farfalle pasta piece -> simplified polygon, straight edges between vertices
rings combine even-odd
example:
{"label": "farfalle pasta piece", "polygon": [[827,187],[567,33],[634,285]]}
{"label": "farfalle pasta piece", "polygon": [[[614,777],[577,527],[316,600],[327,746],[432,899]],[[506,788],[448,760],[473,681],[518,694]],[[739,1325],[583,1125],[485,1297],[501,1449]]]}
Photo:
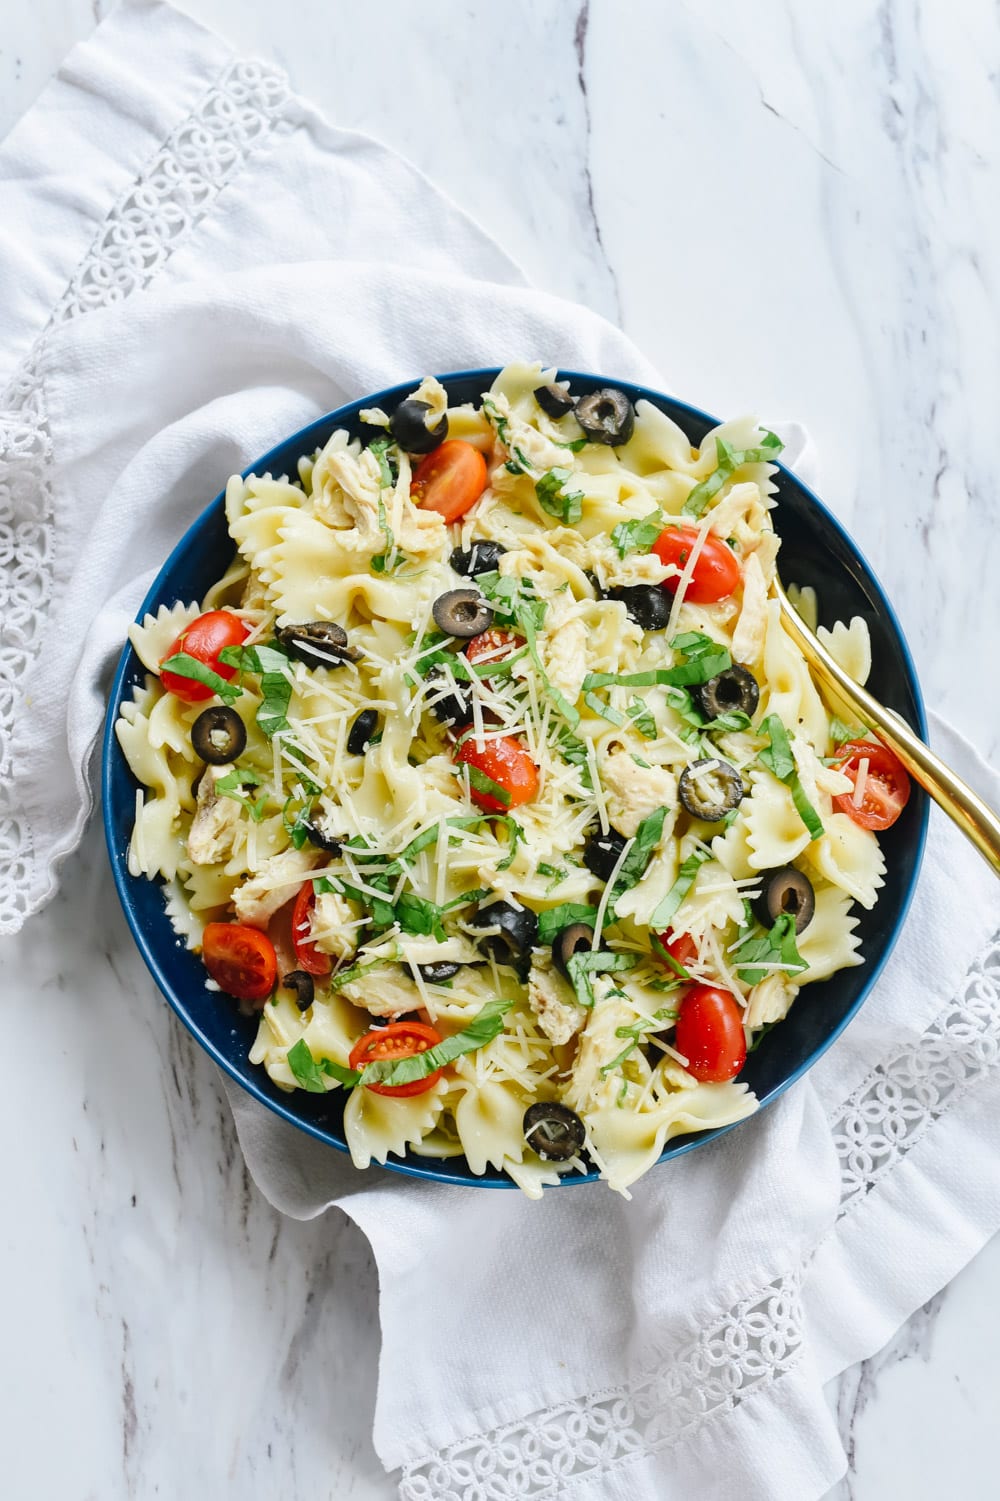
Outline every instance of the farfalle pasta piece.
{"label": "farfalle pasta piece", "polygon": [[802,986],[827,978],[841,969],[861,964],[863,960],[859,952],[860,940],[857,934],[859,919],[851,913],[852,897],[846,892],[833,885],[817,885],[815,892],[815,909],[811,921],[797,940],[799,954],[808,967],[796,980]]}
{"label": "farfalle pasta piece", "polygon": [[155,615],[147,613],[140,624],[132,624],[129,628],[129,639],[141,662],[150,671],[158,673],[160,661],[167,655],[179,635],[201,612],[199,604],[179,602],[169,607],[161,605]]}
{"label": "farfalle pasta piece", "polygon": [[854,616],[848,625],[838,620],[830,630],[821,625],[817,629],[817,636],[843,670],[859,685],[865,685],[870,674],[872,661],[870,632],[866,621],[860,616]]}
{"label": "farfalle pasta piece", "polygon": [[823,837],[811,845],[808,857],[809,864],[819,875],[852,897],[868,910],[875,906],[879,889],[884,885],[885,860],[875,835],[858,825],[845,813],[837,812],[827,818]]}
{"label": "farfalle pasta piece", "polygon": [[447,1085],[442,1079],[428,1091],[408,1097],[389,1097],[364,1088],[350,1090],[344,1110],[344,1132],[354,1165],[359,1168],[368,1167],[372,1161],[384,1164],[390,1155],[403,1156],[409,1144],[418,1142],[433,1129],[442,1111]]}
{"label": "farfalle pasta piece", "polygon": [[810,834],[795,806],[790,789],[767,772],[755,772],[750,775],[751,792],[741,808],[741,816],[745,821],[745,843],[750,852],[751,871],[761,871],[792,863],[810,843]]}

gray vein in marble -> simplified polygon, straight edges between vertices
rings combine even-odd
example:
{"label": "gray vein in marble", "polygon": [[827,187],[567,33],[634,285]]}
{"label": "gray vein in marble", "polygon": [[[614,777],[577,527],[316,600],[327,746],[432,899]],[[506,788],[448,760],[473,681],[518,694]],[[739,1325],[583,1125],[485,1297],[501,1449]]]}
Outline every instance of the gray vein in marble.
{"label": "gray vein in marble", "polygon": [[590,11],[590,0],[582,0],[574,28],[573,41],[577,73],[577,80],[583,104],[585,127],[583,146],[583,169],[586,192],[586,202],[596,244],[610,280],[613,291],[616,320],[621,324],[623,317],[621,294],[616,274],[605,247],[595,203],[593,180],[590,162],[590,147],[592,131],[591,109],[586,80],[587,52],[587,39]]}

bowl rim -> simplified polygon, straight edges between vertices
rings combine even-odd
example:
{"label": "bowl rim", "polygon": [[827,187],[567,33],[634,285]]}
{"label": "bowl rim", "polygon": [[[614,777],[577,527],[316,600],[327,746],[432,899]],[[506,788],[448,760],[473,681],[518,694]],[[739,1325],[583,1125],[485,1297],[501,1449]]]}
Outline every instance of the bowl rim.
{"label": "bowl rim", "polygon": [[[126,637],[110,689],[102,739],[101,792],[105,839],[117,894],[134,942],[167,1004],[214,1063],[259,1104],[314,1139],[349,1156],[349,1146],[334,1139],[320,1124],[303,1119],[282,1101],[266,1095],[254,1078],[245,1077],[207,1036],[173,990],[151,942],[133,910],[128,883],[139,878],[129,875],[126,859],[116,849],[111,810],[116,759],[121,754],[114,731],[134,650]],[[713,1141],[755,1118],[794,1085],[819,1061],[853,1020],[870,995],[903,931],[917,885],[925,851],[929,820],[929,798],[922,794],[915,857],[898,917],[876,961],[866,963],[865,979],[853,1004],[816,1049],[760,1100],[753,1115],[720,1127],[677,1138],[666,1144],[655,1168]],[[778,460],[775,466],[804,493],[857,561],[877,594],[879,609],[895,635],[916,710],[916,731],[926,741],[927,727],[924,700],[910,647],[888,595],[864,554],[831,510],[796,473]],[[343,404],[281,439],[242,471],[242,478],[265,471],[279,453],[293,443],[308,453],[321,431],[356,419],[359,409],[384,406],[411,393],[420,382],[420,376]],[[406,1176],[465,1188],[516,1189],[520,1186],[504,1173],[471,1177],[448,1171],[448,1159],[424,1159],[442,1164],[436,1168],[389,1157],[385,1169]],[[670,405],[714,429],[721,421],[687,401],[633,382],[559,367],[557,379],[615,385],[637,398]],[[204,522],[209,511],[225,502],[225,485],[185,530],[158,571],[137,612],[135,623],[155,610],[163,585],[186,554],[194,533]],[[442,383],[476,380],[488,387],[504,367],[496,366],[451,371],[435,377]],[[587,1173],[560,1176],[560,1188],[600,1181],[597,1168]]]}

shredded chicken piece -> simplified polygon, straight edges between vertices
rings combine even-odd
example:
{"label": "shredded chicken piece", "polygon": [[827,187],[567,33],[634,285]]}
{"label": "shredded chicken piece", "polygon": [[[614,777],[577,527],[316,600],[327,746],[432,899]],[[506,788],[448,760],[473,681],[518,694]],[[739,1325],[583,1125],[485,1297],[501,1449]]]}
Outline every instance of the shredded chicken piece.
{"label": "shredded chicken piece", "polygon": [[418,1009],[423,1003],[420,992],[416,984],[400,965],[391,965],[376,970],[344,985],[340,992],[344,999],[378,1017],[393,1016]]}
{"label": "shredded chicken piece", "polygon": [[238,921],[263,929],[275,911],[293,897],[307,874],[320,858],[320,852],[290,849],[269,858],[259,872],[234,891],[233,901]]}
{"label": "shredded chicken piece", "polygon": [[576,1003],[574,990],[555,968],[551,952],[543,949],[535,949],[528,980],[528,1002],[538,1018],[541,1030],[557,1045],[566,1043],[581,1030],[587,1018],[587,1010]]}
{"label": "shredded chicken piece", "polygon": [[360,907],[334,891],[317,895],[311,914],[311,939],[320,950],[340,959],[346,959],[355,952],[357,930],[354,924],[360,915]]}
{"label": "shredded chicken piece", "polygon": [[768,975],[750,990],[743,1024],[750,1028],[756,1028],[784,1019],[799,991],[799,986],[793,983],[786,974],[777,971]]}
{"label": "shredded chicken piece", "polygon": [[675,808],[677,799],[677,783],[673,774],[666,769],[654,767],[644,768],[639,766],[626,751],[614,751],[601,766],[601,779],[607,797],[608,815],[611,823],[617,831],[628,837],[634,836],[643,820],[660,807]]}
{"label": "shredded chicken piece", "polygon": [[596,979],[593,985],[598,998],[589,1015],[580,1037],[579,1046],[569,1082],[564,1093],[565,1102],[578,1113],[609,1104],[620,1086],[620,1079],[602,1076],[601,1070],[621,1053],[624,1045],[616,1029],[632,1025],[636,1018],[628,1002],[606,994],[609,986]]}
{"label": "shredded chicken piece", "polygon": [[232,770],[227,766],[207,766],[198,786],[196,811],[188,835],[187,846],[190,859],[197,865],[213,864],[226,858],[232,853],[234,837],[239,826],[241,809],[237,801],[216,792],[216,783]]}

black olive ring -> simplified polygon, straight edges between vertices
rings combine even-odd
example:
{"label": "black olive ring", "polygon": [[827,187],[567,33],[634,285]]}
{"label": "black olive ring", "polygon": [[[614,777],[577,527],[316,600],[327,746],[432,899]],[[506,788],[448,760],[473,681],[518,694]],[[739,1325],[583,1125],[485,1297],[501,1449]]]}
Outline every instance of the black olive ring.
{"label": "black olive ring", "polygon": [[527,1144],[540,1158],[552,1161],[566,1161],[577,1155],[585,1145],[585,1129],[583,1121],[575,1112],[559,1102],[536,1102],[527,1109],[523,1118],[522,1129]]}
{"label": "black olive ring", "polygon": [[193,748],[198,756],[208,764],[221,765],[235,761],[244,751],[247,741],[246,728],[238,713],[230,707],[219,705],[207,708],[200,713],[192,725],[191,738]]}

